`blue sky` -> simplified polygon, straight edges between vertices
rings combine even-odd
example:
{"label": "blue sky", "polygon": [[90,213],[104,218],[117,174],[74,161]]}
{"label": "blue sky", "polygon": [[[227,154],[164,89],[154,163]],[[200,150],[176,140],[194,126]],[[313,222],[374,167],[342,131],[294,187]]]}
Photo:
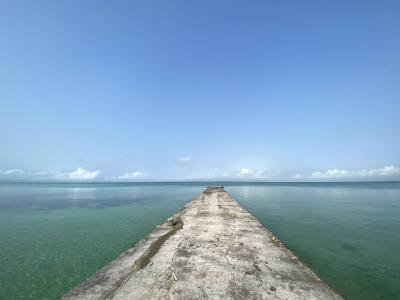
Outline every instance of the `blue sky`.
{"label": "blue sky", "polygon": [[400,179],[400,34],[399,1],[154,1],[13,1],[0,2],[0,179],[192,180],[203,179],[268,180]]}

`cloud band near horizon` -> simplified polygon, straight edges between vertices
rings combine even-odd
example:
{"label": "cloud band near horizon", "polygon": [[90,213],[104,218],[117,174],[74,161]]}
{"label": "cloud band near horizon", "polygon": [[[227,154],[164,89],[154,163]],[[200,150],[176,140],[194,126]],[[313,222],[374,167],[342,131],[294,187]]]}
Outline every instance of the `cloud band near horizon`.
{"label": "cloud band near horizon", "polygon": [[297,174],[288,177],[280,176],[279,173],[267,172],[263,170],[255,170],[248,168],[242,168],[239,170],[231,172],[221,172],[220,175],[209,175],[205,176],[197,175],[188,176],[184,178],[161,178],[141,171],[125,172],[120,175],[115,177],[107,176],[100,170],[91,171],[80,167],[72,171],[59,171],[55,170],[35,171],[31,171],[17,168],[5,170],[0,169],[0,180],[44,180],[89,181],[98,180],[102,181],[106,180],[115,181],[122,180],[120,181],[153,180],[247,180],[276,180],[289,181],[293,180],[300,181],[317,181],[358,180],[370,180],[374,179],[379,180],[386,179],[400,180],[400,167],[389,165],[381,168],[351,170],[347,169],[330,169],[323,171],[317,171],[307,174]]}

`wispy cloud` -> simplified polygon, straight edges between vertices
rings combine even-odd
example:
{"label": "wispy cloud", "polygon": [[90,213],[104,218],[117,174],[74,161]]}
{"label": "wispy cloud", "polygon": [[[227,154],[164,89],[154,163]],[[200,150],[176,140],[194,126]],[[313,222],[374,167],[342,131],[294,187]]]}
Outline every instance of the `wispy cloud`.
{"label": "wispy cloud", "polygon": [[47,179],[54,180],[92,180],[97,178],[101,175],[101,171],[98,170],[94,171],[89,171],[82,168],[78,168],[73,171],[59,171],[55,170],[35,171],[31,171],[27,170],[19,169],[0,170],[0,177],[5,179],[20,180],[43,180]]}
{"label": "wispy cloud", "polygon": [[400,168],[393,166],[386,166],[382,168],[372,169],[346,170],[348,169],[331,169],[324,171],[319,171],[313,172],[310,176],[310,178],[317,179],[321,179],[354,178],[363,178],[393,177],[400,176]]}
{"label": "wispy cloud", "polygon": [[32,171],[21,169],[12,169],[4,170],[0,169],[0,178],[7,179],[42,179],[51,178],[55,176],[61,172],[54,171],[52,170],[46,171]]}
{"label": "wispy cloud", "polygon": [[187,163],[187,162],[191,161],[191,157],[189,156],[183,156],[178,158],[177,157],[177,162],[182,163]]}
{"label": "wispy cloud", "polygon": [[0,174],[5,175],[19,175],[24,174],[24,170],[20,169],[11,169],[7,170],[0,170]]}
{"label": "wispy cloud", "polygon": [[142,172],[138,171],[134,171],[136,172],[127,172],[124,174],[117,177],[117,179],[126,180],[133,179],[137,179],[145,176],[146,174]]}
{"label": "wispy cloud", "polygon": [[192,175],[187,177],[187,179],[213,179],[218,180],[216,179],[229,180],[236,180],[241,179],[239,180],[254,179],[261,179],[266,178],[268,177],[265,171],[261,170],[254,170],[247,168],[242,168],[239,170],[235,170],[237,171],[218,173],[208,174],[200,176]]}

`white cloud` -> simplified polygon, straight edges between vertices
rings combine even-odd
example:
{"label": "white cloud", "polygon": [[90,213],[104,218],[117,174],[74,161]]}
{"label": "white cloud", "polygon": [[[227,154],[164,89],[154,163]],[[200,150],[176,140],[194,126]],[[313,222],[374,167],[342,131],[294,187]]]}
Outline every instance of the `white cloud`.
{"label": "white cloud", "polygon": [[76,180],[92,180],[98,178],[101,173],[102,172],[97,170],[95,171],[89,171],[82,168],[77,168],[76,170],[68,173],[67,174],[69,178],[69,179]]}
{"label": "white cloud", "polygon": [[393,166],[385,166],[384,168],[378,169],[362,170],[358,171],[358,174],[362,176],[393,176],[400,175],[400,168]]}
{"label": "white cloud", "polygon": [[256,178],[260,178],[264,177],[264,173],[266,173],[262,170],[260,170],[254,171],[248,168],[242,168],[237,175],[237,176],[242,177]]}
{"label": "white cloud", "polygon": [[124,174],[117,177],[117,179],[127,180],[128,179],[136,179],[144,176],[146,175],[142,172],[138,171],[134,172],[130,172],[132,173],[127,172]]}
{"label": "white cloud", "polygon": [[253,174],[254,172],[250,169],[246,168],[242,168],[239,173],[239,176],[249,176]]}
{"label": "white cloud", "polygon": [[311,174],[311,178],[333,178],[348,177],[352,177],[353,174],[351,173],[352,171],[345,170],[331,169],[324,172],[318,171],[317,171]]}
{"label": "white cloud", "polygon": [[301,179],[304,177],[300,174],[296,174],[292,177],[295,179]]}
{"label": "white cloud", "polygon": [[188,162],[192,159],[191,158],[190,156],[184,156],[177,158],[177,162],[184,163]]}
{"label": "white cloud", "polygon": [[393,166],[384,166],[386,167],[375,169],[362,169],[358,170],[334,169],[330,169],[326,171],[322,172],[321,171],[317,171],[311,174],[311,178],[321,179],[338,178],[348,178],[379,177],[389,177],[400,176],[400,168]]}

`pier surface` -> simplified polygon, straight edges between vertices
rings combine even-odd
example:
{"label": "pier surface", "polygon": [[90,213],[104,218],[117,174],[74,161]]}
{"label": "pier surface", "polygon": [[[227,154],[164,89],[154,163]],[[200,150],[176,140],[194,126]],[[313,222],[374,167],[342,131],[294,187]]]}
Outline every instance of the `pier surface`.
{"label": "pier surface", "polygon": [[238,204],[222,187],[210,187],[202,193],[144,239],[64,296],[62,299],[236,299],[343,299],[325,284],[252,215]]}

